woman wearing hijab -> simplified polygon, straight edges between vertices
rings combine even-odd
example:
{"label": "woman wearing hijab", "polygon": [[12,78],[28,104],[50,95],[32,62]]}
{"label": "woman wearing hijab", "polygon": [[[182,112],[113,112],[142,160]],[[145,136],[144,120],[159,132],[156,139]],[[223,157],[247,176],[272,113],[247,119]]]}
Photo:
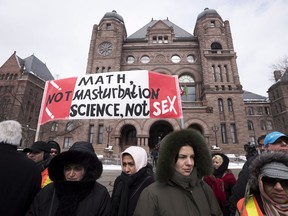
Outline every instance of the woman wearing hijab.
{"label": "woman wearing hijab", "polygon": [[[219,153],[215,153],[213,154],[212,155],[212,160],[214,171],[213,170],[213,175],[204,177],[204,181],[209,185],[210,185],[213,190],[215,194],[224,216],[229,216],[230,214],[229,207],[230,209],[229,203],[229,199],[231,195],[232,191],[232,187],[236,184],[236,179],[234,175],[230,169],[228,169],[229,163],[229,159],[225,154]],[[221,183],[222,185],[219,184]]]}
{"label": "woman wearing hijab", "polygon": [[92,144],[87,142],[77,142],[67,151],[59,154],[52,159],[48,168],[50,178],[53,182],[42,189],[35,198],[26,216],[79,216],[106,216],[110,215],[111,208],[110,197],[107,189],[96,181],[101,176],[103,169],[102,164],[95,153]]}
{"label": "woman wearing hijab", "polygon": [[190,215],[217,216],[221,216],[222,213],[215,196],[212,190],[202,179],[203,176],[212,174],[212,163],[211,156],[203,136],[197,130],[191,129],[185,129],[183,130],[173,132],[166,136],[161,142],[159,155],[156,172],[156,182],[145,188],[141,194],[133,216],[186,216]]}
{"label": "woman wearing hijab", "polygon": [[245,216],[284,216],[288,215],[288,156],[286,152],[267,152],[263,153],[254,159],[250,167],[250,177],[247,185],[245,194],[244,198],[240,199],[237,204],[237,211],[236,215]]}
{"label": "woman wearing hijab", "polygon": [[132,216],[134,212],[137,202],[141,192],[149,185],[154,182],[154,178],[153,169],[151,165],[147,163],[147,155],[146,151],[142,148],[138,146],[131,146],[121,153],[120,160],[121,158],[122,174],[115,179],[112,195],[112,216]]}

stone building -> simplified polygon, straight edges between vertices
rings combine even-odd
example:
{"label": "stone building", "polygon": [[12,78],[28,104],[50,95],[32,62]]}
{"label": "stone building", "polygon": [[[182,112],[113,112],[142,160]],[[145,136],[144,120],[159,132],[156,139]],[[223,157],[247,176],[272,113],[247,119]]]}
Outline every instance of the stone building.
{"label": "stone building", "polygon": [[283,133],[288,134],[288,69],[285,71],[282,76],[281,71],[274,71],[275,84],[274,84],[268,89],[268,93],[269,99],[271,103],[271,109],[274,122],[274,126],[275,130],[277,130]]}
{"label": "stone building", "polygon": [[[249,142],[253,144],[261,134],[265,134],[273,130],[273,121],[270,109],[270,103],[267,98],[243,90],[239,77],[236,60],[237,56],[233,46],[232,36],[229,21],[224,21],[214,9],[206,9],[197,16],[193,34],[188,32],[178,26],[168,19],[162,20],[152,20],[130,36],[127,35],[124,19],[115,11],[106,13],[98,24],[93,25],[86,74],[93,74],[106,72],[129,71],[134,74],[138,70],[148,70],[170,75],[178,75],[180,85],[184,93],[182,97],[183,119],[115,119],[111,120],[103,119],[91,120],[55,121],[44,124],[39,131],[39,140],[56,140],[64,149],[68,149],[74,142],[82,140],[90,141],[98,154],[116,155],[130,145],[138,145],[143,147],[148,151],[159,143],[169,132],[183,128],[195,128],[202,133],[211,149],[220,149],[225,153],[244,153],[243,145]],[[20,58],[14,55],[0,68],[0,85],[3,92],[6,84],[10,82],[6,74],[13,69],[6,68],[8,61],[14,63],[14,69],[21,77],[26,76],[30,79],[36,80],[35,76],[41,75],[32,70],[28,73],[24,73],[25,67],[17,62]],[[34,104],[36,113],[31,121],[26,113],[20,118],[29,118],[22,123],[35,130],[39,109],[41,103],[38,97]],[[33,84],[35,88],[39,90],[39,97],[41,98],[45,81],[53,78],[52,77],[44,79],[39,76],[37,80],[38,85]],[[24,89],[26,102],[32,100],[29,91]],[[14,119],[18,118],[16,113]]]}
{"label": "stone building", "polygon": [[[273,129],[273,123],[271,117],[269,103],[267,98],[244,91],[240,82],[236,59],[237,55],[234,49],[229,21],[224,21],[215,9],[206,9],[198,15],[193,34],[186,31],[178,26],[168,19],[162,20],[152,20],[130,36],[127,35],[124,19],[115,11],[106,13],[98,24],[94,24],[91,39],[86,74],[120,71],[148,70],[171,75],[178,75],[180,87],[186,92],[182,96],[183,120],[175,119],[154,119],[142,120],[136,119],[68,121],[59,121],[48,123],[41,128],[41,136],[45,139],[54,139],[67,148],[77,140],[86,140],[93,143],[97,153],[102,154],[106,152],[118,154],[122,150],[131,145],[140,145],[148,150],[154,147],[166,135],[170,132],[182,128],[195,128],[203,134],[209,146],[213,149],[221,148],[224,153],[238,153],[243,152],[243,145],[249,142],[254,143],[258,136],[265,134]],[[261,128],[260,118],[267,124],[272,127]],[[259,111],[257,115],[249,113],[250,107]]]}
{"label": "stone building", "polygon": [[46,65],[33,55],[23,59],[16,55],[15,51],[11,56],[0,68],[0,121],[12,119],[20,122],[23,127],[23,137],[21,146],[25,147],[32,144],[35,138],[35,134],[37,127],[38,118],[40,109],[43,92],[45,85],[45,81],[54,79]]}

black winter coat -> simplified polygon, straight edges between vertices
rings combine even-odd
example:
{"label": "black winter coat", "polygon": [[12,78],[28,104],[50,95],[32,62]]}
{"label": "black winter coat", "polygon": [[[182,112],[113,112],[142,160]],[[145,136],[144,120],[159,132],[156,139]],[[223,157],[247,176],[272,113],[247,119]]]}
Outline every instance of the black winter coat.
{"label": "black winter coat", "polygon": [[115,179],[112,195],[112,211],[111,216],[132,216],[134,212],[140,195],[143,189],[154,182],[154,177],[152,165],[148,164],[147,166],[142,168],[136,173],[130,176],[123,172]]}
{"label": "black winter coat", "polygon": [[233,187],[232,189],[232,193],[229,200],[230,206],[230,215],[235,215],[235,213],[237,209],[237,203],[240,199],[244,197],[245,193],[246,186],[248,182],[250,173],[249,168],[252,162],[258,155],[254,155],[247,160],[243,166],[243,167],[238,176],[236,183]]}
{"label": "black winter coat", "polygon": [[[107,189],[102,185],[95,181],[101,176],[103,169],[102,163],[95,154],[92,144],[87,142],[76,142],[69,150],[54,157],[51,161],[48,168],[49,175],[53,183],[46,186],[41,190],[35,199],[27,215],[28,216],[109,216],[111,209],[110,196]],[[64,174],[64,167],[71,164],[83,165],[85,172],[83,178],[79,181],[66,181]]]}
{"label": "black winter coat", "polygon": [[[78,205],[77,210],[75,215],[80,216],[106,216],[110,215],[110,196],[106,188],[100,184],[96,182],[94,186],[89,195],[84,198]],[[57,195],[54,195],[54,200],[52,206],[52,200],[54,189],[54,183],[51,183],[42,189],[36,197],[29,211],[26,216],[49,216],[50,209],[51,207],[51,215],[55,215],[56,209],[58,208],[59,202]]]}
{"label": "black winter coat", "polygon": [[29,208],[34,198],[40,189],[41,183],[41,174],[35,162],[26,157],[23,153],[17,152],[16,146],[0,143],[0,168],[1,172],[0,185],[0,215],[7,216],[21,216],[25,215]]}

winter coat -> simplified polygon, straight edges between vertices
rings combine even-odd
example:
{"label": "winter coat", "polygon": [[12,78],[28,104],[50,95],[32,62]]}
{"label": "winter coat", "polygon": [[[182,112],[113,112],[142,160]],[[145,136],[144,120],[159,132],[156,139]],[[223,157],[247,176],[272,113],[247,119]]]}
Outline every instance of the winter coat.
{"label": "winter coat", "polygon": [[[90,191],[89,189],[89,194],[78,204],[77,209],[74,215],[81,216],[106,216],[110,215],[109,210],[110,212],[110,198],[109,194],[104,186],[96,182],[95,183]],[[51,208],[51,216],[55,215],[57,207],[59,206],[59,199],[57,195],[58,194],[54,194],[54,200],[52,206],[52,200],[55,189],[55,183],[51,183],[43,188],[36,197],[29,211],[25,216],[49,216],[50,206]],[[73,189],[77,194],[76,190],[80,193],[82,192],[81,186],[75,190],[77,186],[72,184],[76,182],[67,182],[72,183],[70,187],[72,191]],[[62,193],[66,192],[69,193],[69,187],[62,189]],[[71,196],[72,194],[71,190],[70,192]],[[65,215],[67,214],[62,214]]]}
{"label": "winter coat", "polygon": [[[222,180],[224,185],[224,200],[220,200],[222,201],[220,204],[219,199],[218,200],[219,204],[222,210],[224,216],[230,215],[229,208],[230,202],[229,204],[229,199],[232,193],[232,189],[236,182],[236,179],[234,175],[230,169],[228,169],[229,165],[229,159],[225,154],[221,153],[214,153],[213,155],[212,153],[212,158],[216,155],[217,155],[221,156],[223,160],[222,164],[217,168],[219,169],[214,169],[213,176],[205,177],[204,179],[211,187],[211,184],[209,184],[209,178],[217,178]],[[219,190],[214,190],[214,193],[220,193]],[[217,199],[219,197],[216,195]]]}
{"label": "winter coat", "polygon": [[[202,181],[202,177],[212,173],[212,159],[206,143],[203,136],[197,131],[193,129],[186,129],[170,133],[160,142],[160,149],[156,173],[156,182],[144,189],[139,198],[134,214],[134,216],[176,216],[199,215],[204,215],[206,216],[213,215],[217,216],[222,214],[215,196],[211,188],[206,183]],[[175,171],[175,166],[180,148],[187,145],[192,147],[195,153],[194,160],[194,166],[193,170],[189,176],[185,176]]]}
{"label": "winter coat", "polygon": [[247,185],[250,173],[249,168],[252,162],[258,155],[254,155],[247,160],[243,166],[243,167],[239,174],[236,182],[232,189],[232,193],[229,199],[230,209],[230,215],[235,215],[235,214],[237,207],[237,203],[245,194],[246,185]]}
{"label": "winter coat", "polygon": [[34,198],[40,189],[41,183],[41,175],[39,170],[35,162],[26,157],[23,153],[17,152],[17,147],[9,144],[2,143],[0,145],[0,168],[1,172],[0,185],[0,215],[7,216],[21,216],[25,215],[29,208]]}
{"label": "winter coat", "polygon": [[[257,203],[263,214],[265,214],[265,212],[259,188],[259,177],[261,173],[262,168],[267,164],[272,162],[276,162],[284,164],[286,166],[288,166],[288,160],[287,153],[279,151],[274,151],[276,152],[266,152],[259,155],[252,161],[249,167],[249,177],[247,182],[247,186],[245,192],[243,196],[245,200],[244,205],[248,204],[247,203],[248,197],[252,195],[255,197],[255,201],[257,201]],[[239,215],[239,213],[243,207],[238,205],[238,210],[235,215]]]}
{"label": "winter coat", "polygon": [[[137,202],[142,191],[149,185],[154,182],[154,178],[152,166],[148,163],[147,166],[142,168],[136,173],[132,175],[127,175],[126,173],[122,172],[120,176],[117,177],[114,183],[113,191],[112,196],[112,216],[122,215],[123,216],[132,216],[136,207]],[[127,208],[127,213],[123,215],[123,210]],[[127,207],[121,206],[126,204],[128,203]],[[127,201],[124,200],[126,196]]]}
{"label": "winter coat", "polygon": [[[91,144],[87,142],[77,142],[67,151],[55,156],[51,161],[48,168],[49,176],[53,182],[42,189],[33,202],[27,216],[62,216],[66,215],[73,216],[103,216],[110,215],[111,208],[110,200],[110,196],[106,188],[95,181],[101,176],[103,169],[101,161],[97,157]],[[85,170],[84,178],[80,181],[66,181],[64,175],[64,166],[71,164],[79,164],[83,166]]]}

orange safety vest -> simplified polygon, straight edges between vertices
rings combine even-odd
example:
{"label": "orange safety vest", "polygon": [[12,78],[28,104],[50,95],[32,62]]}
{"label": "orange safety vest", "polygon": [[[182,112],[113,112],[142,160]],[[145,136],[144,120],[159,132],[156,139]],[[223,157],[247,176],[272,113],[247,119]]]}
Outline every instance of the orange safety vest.
{"label": "orange safety vest", "polygon": [[48,184],[52,182],[52,181],[49,177],[48,172],[48,168],[44,169],[41,173],[42,178],[41,187],[42,188]]}
{"label": "orange safety vest", "polygon": [[260,208],[256,199],[253,195],[250,195],[246,204],[245,205],[244,200],[245,198],[240,199],[237,204],[237,209],[238,211],[240,216],[263,216],[263,214]]}

